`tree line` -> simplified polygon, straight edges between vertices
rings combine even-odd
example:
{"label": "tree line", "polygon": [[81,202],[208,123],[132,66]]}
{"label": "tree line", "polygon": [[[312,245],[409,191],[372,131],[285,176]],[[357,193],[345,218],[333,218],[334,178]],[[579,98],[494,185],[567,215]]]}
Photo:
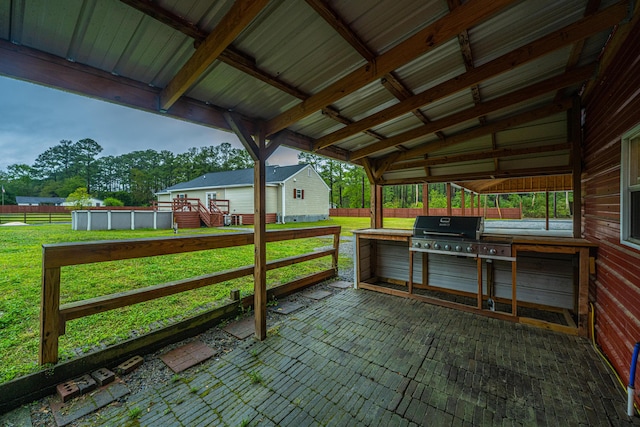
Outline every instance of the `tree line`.
{"label": "tree line", "polygon": [[5,189],[5,204],[14,204],[16,196],[67,197],[82,186],[91,196],[101,199],[114,198],[129,206],[142,206],[150,204],[154,197],[154,193],[181,182],[188,181],[208,172],[249,168],[253,166],[253,162],[246,150],[235,148],[226,142],[216,146],[190,148],[185,152],[177,154],[167,150],[158,151],[151,149],[132,152],[117,156],[99,156],[104,149],[99,143],[88,137],[77,141],[63,140],[39,154],[33,164],[13,164],[8,166],[6,170],[0,170],[0,181]]}
{"label": "tree line", "polygon": [[[177,154],[167,150],[158,151],[151,149],[132,152],[117,156],[99,156],[103,149],[94,139],[86,138],[75,142],[63,140],[38,155],[33,165],[21,164],[11,164],[6,171],[0,170],[0,181],[5,189],[5,204],[15,204],[15,196],[67,197],[81,188],[86,189],[81,193],[101,199],[115,199],[128,206],[142,206],[150,204],[154,198],[154,193],[178,183],[188,181],[206,173],[249,168],[253,167],[253,161],[246,150],[232,147],[228,141],[216,146],[188,148],[185,152]],[[330,188],[330,206],[338,208],[369,208],[371,187],[363,168],[310,153],[301,152],[298,156],[298,162],[312,165]],[[490,207],[521,207],[525,217],[544,217],[546,213],[546,203],[544,195],[533,193],[494,195],[483,196],[482,203]],[[423,207],[422,184],[412,185],[384,186],[383,191],[384,206],[391,208],[419,208]],[[553,217],[566,217],[571,216],[572,192],[552,193],[551,212]],[[429,206],[435,208],[446,208],[446,183],[436,183],[429,186]],[[460,188],[453,188],[452,207],[461,207],[462,200]],[[470,207],[470,196],[465,198],[465,207]]]}

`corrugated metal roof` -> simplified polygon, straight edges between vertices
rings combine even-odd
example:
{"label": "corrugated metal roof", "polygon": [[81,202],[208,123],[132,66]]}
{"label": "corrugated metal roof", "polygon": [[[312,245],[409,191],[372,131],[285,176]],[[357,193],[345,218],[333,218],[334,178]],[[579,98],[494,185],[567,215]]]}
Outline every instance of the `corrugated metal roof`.
{"label": "corrugated metal roof", "polygon": [[[184,93],[186,97],[218,108],[215,114],[228,109],[256,121],[269,121],[299,105],[307,97],[329,88],[341,94],[320,108],[311,108],[285,127],[303,136],[305,146],[315,139],[330,136],[345,126],[319,110],[330,106],[348,122],[358,122],[397,105],[407,96],[420,94],[441,84],[452,85],[465,73],[556,31],[581,19],[585,14],[586,0],[526,0],[516,1],[482,22],[465,28],[473,63],[466,67],[459,38],[453,37],[418,55],[409,51],[398,54],[406,61],[392,71],[406,92],[398,98],[382,84],[384,73],[354,89],[331,86],[367,65],[366,57],[304,0],[272,0],[232,42],[233,49],[264,76],[259,79],[220,57],[211,64]],[[0,38],[64,59],[156,88],[165,88],[197,50],[189,31],[195,29],[205,35],[215,30],[237,3],[231,0],[157,0],[146,5],[175,19],[173,27],[122,2],[114,0],[75,2],[64,0],[12,0],[0,2]],[[366,1],[336,0],[325,3],[372,55],[383,55],[423,29],[448,16],[448,2],[441,0],[376,0]],[[466,86],[444,93],[440,89],[418,107],[429,121],[438,121],[546,79],[558,76],[565,72],[574,45],[569,45],[523,65],[481,81],[475,94]],[[352,152],[426,124],[408,110],[371,124],[379,138],[358,131],[331,143],[333,147]],[[538,122],[495,134],[499,144],[508,137],[509,144],[525,146],[566,139],[567,115],[563,113],[548,121]],[[441,129],[441,136],[447,137],[552,103],[557,90],[473,119],[464,118]],[[612,29],[605,28],[586,39],[576,65],[592,64],[598,57]],[[438,140],[434,132],[403,142],[400,148],[384,148],[367,156],[373,161]],[[471,152],[488,149],[480,140],[438,150],[430,154]],[[383,179],[425,178],[423,168],[387,172]],[[437,171],[472,171],[481,166],[472,162],[461,166],[432,168]],[[583,83],[577,83],[561,92],[566,96],[576,95]],[[271,79],[292,88],[286,92],[265,80]],[[385,63],[378,60],[368,64],[370,74]],[[599,10],[617,4],[615,0],[604,0]],[[461,2],[460,11],[476,1]],[[445,25],[437,25],[433,31],[437,34]],[[556,152],[558,161],[567,157]]]}

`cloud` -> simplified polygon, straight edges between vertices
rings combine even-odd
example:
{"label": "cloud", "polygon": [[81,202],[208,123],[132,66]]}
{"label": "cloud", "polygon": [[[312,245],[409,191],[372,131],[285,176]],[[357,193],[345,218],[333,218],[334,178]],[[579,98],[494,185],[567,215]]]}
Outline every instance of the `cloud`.
{"label": "cloud", "polygon": [[[13,79],[0,77],[0,93],[4,94],[0,108],[0,171],[15,163],[25,163],[31,165],[39,154],[64,139],[75,141],[85,138],[91,138],[98,142],[104,149],[101,155],[119,155],[138,150],[168,150],[177,154],[185,151],[189,148],[217,145],[227,141],[237,148],[242,145],[234,134],[189,123],[168,117],[145,112]],[[297,151],[281,146],[269,160],[270,164],[288,165],[297,163]]]}

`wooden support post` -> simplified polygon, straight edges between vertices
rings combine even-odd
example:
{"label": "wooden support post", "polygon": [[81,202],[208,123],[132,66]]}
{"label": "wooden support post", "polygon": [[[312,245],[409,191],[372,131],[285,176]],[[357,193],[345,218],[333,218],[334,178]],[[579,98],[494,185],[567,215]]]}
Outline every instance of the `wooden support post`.
{"label": "wooden support post", "polygon": [[466,191],[463,187],[461,190],[461,214],[462,216],[466,216],[465,201]]}
{"label": "wooden support post", "polygon": [[410,295],[413,294],[413,276],[414,256],[415,252],[410,250],[409,251],[409,261],[408,282],[408,292]]}
{"label": "wooden support post", "polygon": [[470,207],[472,217],[474,215],[475,215],[474,205],[475,197],[475,196],[471,191],[470,196],[471,196],[470,201]]}
{"label": "wooden support post", "polygon": [[478,287],[477,294],[477,308],[482,311],[483,305],[483,291],[482,268],[482,258],[478,257],[477,260],[477,283]]}
{"label": "wooden support post", "polygon": [[568,116],[569,137],[571,142],[572,177],[573,197],[573,238],[581,238],[582,208],[582,189],[581,185],[582,165],[582,142],[581,119],[581,105],[579,97],[574,97],[572,108],[567,112]]}
{"label": "wooden support post", "polygon": [[422,286],[425,287],[429,285],[429,270],[428,253],[424,252],[422,254]]}
{"label": "wooden support post", "polygon": [[41,298],[40,317],[40,333],[39,364],[58,363],[58,339],[62,328],[59,311],[60,303],[60,267],[50,268],[44,268],[45,253],[43,249],[43,268]]}
{"label": "wooden support post", "polygon": [[430,184],[426,183],[422,185],[422,190],[423,210],[423,214],[425,215],[429,215],[429,185]]}
{"label": "wooden support post", "polygon": [[382,190],[382,186],[373,184],[371,186],[371,199],[370,203],[371,207],[371,228],[377,229],[379,228],[383,228],[383,202],[382,198],[383,194]]}
{"label": "wooden support post", "polygon": [[336,276],[338,275],[338,268],[339,252],[340,234],[339,232],[335,234],[334,233],[333,242],[334,252],[332,256],[332,267],[335,272]]}
{"label": "wooden support post", "polygon": [[517,317],[517,277],[516,262],[515,258],[517,257],[517,252],[515,248],[512,248],[512,256],[515,259],[511,262],[512,266],[512,315]]}
{"label": "wooden support post", "polygon": [[254,301],[255,323],[255,333],[257,340],[265,340],[267,335],[266,318],[266,305],[267,301],[266,284],[266,273],[267,269],[266,264],[266,147],[264,135],[262,129],[257,136],[258,158],[254,163],[254,244],[255,256],[254,279]]}
{"label": "wooden support post", "polygon": [[545,230],[549,231],[549,191],[545,191]]}
{"label": "wooden support post", "polygon": [[452,203],[451,198],[452,200],[452,194],[451,183],[447,182],[449,183],[446,183],[446,189],[447,209],[447,216],[451,216],[452,214]]}
{"label": "wooden support post", "polygon": [[589,269],[590,260],[588,248],[580,248],[579,253],[579,282],[578,305],[578,334],[584,337],[588,336],[588,310],[589,288],[589,275],[590,267]]}

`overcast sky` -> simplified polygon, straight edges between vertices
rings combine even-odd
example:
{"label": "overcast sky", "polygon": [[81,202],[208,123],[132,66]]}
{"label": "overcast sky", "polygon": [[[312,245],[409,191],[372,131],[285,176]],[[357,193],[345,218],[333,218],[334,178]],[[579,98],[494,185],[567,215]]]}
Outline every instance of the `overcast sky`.
{"label": "overcast sky", "polygon": [[[64,139],[74,142],[84,138],[92,138],[104,148],[100,156],[125,154],[132,151],[151,149],[159,151],[165,149],[177,154],[185,151],[191,147],[202,147],[228,142],[237,148],[242,145],[233,134],[169,118],[124,107],[13,79],[0,76],[0,170],[6,170],[7,166],[18,162],[32,165],[39,154]],[[281,146],[268,160],[269,164],[288,165],[297,163],[297,151]]]}

